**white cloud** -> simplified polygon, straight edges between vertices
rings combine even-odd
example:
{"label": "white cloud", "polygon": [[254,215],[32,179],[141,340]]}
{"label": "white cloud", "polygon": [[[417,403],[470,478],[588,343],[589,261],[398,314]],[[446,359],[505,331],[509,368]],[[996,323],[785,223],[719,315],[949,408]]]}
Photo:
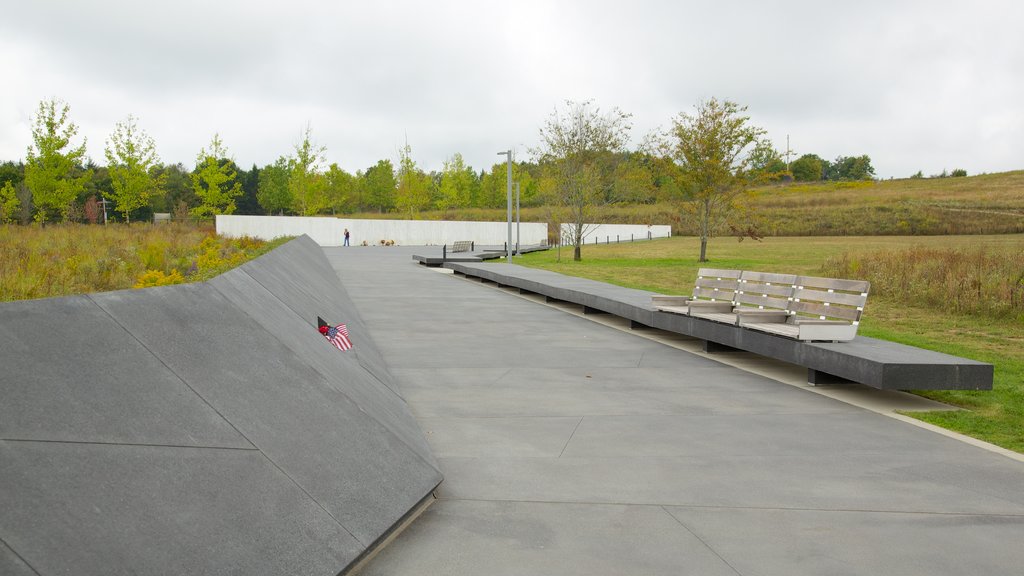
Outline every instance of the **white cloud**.
{"label": "white cloud", "polygon": [[494,164],[497,151],[512,146],[524,155],[551,109],[567,99],[594,99],[602,108],[616,106],[634,114],[634,142],[707,96],[727,98],[748,106],[754,122],[767,128],[779,148],[789,133],[795,150],[824,156],[870,154],[881,177],[962,167],[972,173],[1018,168],[1024,128],[1020,102],[1024,100],[1024,46],[1016,29],[1024,13],[1016,2],[866,2],[835,6],[807,1],[707,3],[574,1],[503,4],[467,2],[291,2],[193,1],[159,2],[39,0],[10,5],[0,23],[0,48],[6,88],[0,92],[0,159],[22,158],[30,141],[29,121],[40,99],[57,96],[69,102],[94,159],[102,158],[103,143],[116,123],[131,112],[155,139],[164,161],[189,163],[218,131],[241,165],[265,164],[290,151],[307,121],[331,160],[352,171],[392,156],[408,135],[416,160],[427,169],[439,169],[444,159],[460,151],[477,170]]}

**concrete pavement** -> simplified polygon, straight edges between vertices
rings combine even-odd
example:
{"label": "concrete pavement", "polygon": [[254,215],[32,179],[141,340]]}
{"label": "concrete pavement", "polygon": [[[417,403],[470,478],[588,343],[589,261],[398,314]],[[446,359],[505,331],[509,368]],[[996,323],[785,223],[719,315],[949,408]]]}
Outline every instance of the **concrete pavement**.
{"label": "concrete pavement", "polygon": [[364,574],[730,574],[755,575],[832,574],[1015,574],[1024,561],[1024,463],[999,455],[874,412],[520,298],[513,294],[415,265],[411,248],[325,248],[325,253],[361,313],[403,395],[423,429],[445,477],[436,503],[362,570]]}

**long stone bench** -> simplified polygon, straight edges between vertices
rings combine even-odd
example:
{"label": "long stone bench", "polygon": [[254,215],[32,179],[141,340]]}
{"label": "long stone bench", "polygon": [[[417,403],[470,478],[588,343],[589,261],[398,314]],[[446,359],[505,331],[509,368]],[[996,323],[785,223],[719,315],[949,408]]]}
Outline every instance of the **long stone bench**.
{"label": "long stone bench", "polygon": [[993,365],[888,341],[861,336],[840,343],[803,341],[707,319],[658,311],[652,303],[653,292],[620,287],[609,284],[511,264],[446,263],[446,267],[457,273],[543,296],[548,299],[568,302],[582,306],[584,313],[610,313],[629,320],[633,328],[651,327],[703,340],[708,352],[734,349],[743,350],[802,366],[808,369],[808,382],[815,384],[846,380],[881,389],[896,390],[991,390],[993,380]]}

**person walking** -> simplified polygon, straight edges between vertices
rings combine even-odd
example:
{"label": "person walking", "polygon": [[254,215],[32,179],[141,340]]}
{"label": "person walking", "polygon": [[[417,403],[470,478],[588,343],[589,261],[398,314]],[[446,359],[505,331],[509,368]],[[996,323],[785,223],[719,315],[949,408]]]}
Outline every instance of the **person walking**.
{"label": "person walking", "polygon": [[344,230],[344,246],[350,246],[350,233],[349,231],[346,227]]}

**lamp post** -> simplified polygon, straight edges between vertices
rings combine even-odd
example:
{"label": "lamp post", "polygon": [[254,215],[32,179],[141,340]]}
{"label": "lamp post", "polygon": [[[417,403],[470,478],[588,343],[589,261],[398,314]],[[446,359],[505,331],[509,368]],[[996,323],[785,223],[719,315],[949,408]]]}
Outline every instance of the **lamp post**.
{"label": "lamp post", "polygon": [[507,159],[507,219],[508,227],[506,248],[507,256],[507,262],[512,263],[512,175],[512,150],[502,151],[496,154],[501,155],[506,155]]}
{"label": "lamp post", "polygon": [[516,200],[516,208],[515,206],[516,214],[516,255],[521,257],[520,248],[520,225],[521,221],[520,210],[520,182],[515,182]]}

